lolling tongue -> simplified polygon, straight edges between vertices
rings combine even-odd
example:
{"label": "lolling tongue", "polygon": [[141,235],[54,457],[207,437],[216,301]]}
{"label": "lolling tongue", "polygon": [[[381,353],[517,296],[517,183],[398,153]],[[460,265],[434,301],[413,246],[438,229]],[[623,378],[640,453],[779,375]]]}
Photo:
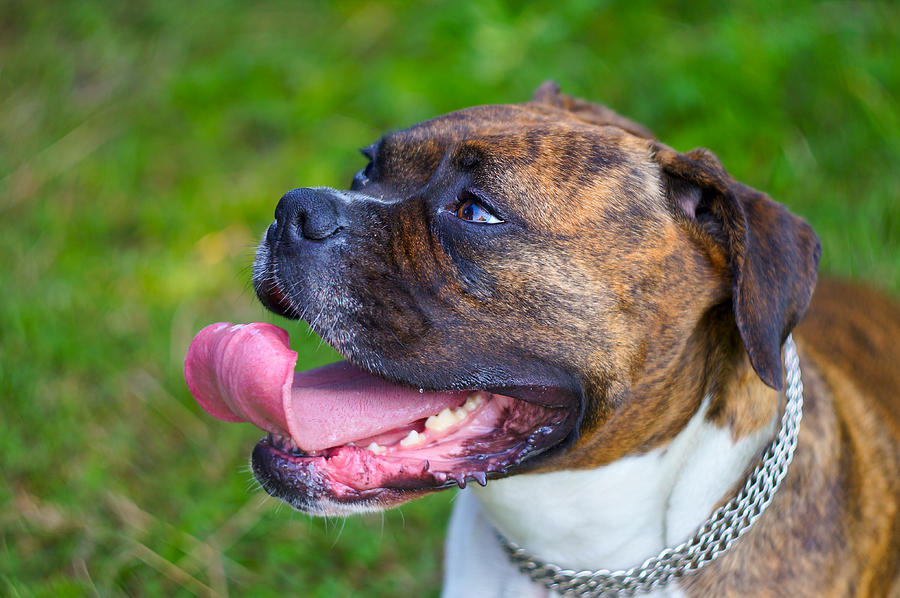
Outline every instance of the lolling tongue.
{"label": "lolling tongue", "polygon": [[267,431],[282,435],[289,434],[298,447],[306,451],[316,451],[376,435],[439,412],[446,407],[453,408],[464,402],[466,392],[424,392],[393,384],[366,372],[347,362],[340,362],[303,372],[294,372],[298,354],[289,348],[289,335],[284,329],[265,323],[239,325],[216,323],[206,327],[195,336],[185,357],[185,378],[190,391],[202,407],[213,416],[226,421],[248,421]]}

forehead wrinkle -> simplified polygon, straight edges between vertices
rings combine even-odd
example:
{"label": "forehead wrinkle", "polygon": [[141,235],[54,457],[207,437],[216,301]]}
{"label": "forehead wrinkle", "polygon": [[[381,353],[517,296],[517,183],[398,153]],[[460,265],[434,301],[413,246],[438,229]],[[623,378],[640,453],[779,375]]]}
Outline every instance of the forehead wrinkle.
{"label": "forehead wrinkle", "polygon": [[[506,136],[499,138],[491,136],[465,143],[479,147],[484,158],[475,180],[496,196],[501,206],[513,211],[533,225],[558,231],[584,232],[583,223],[594,221],[599,225],[611,218],[630,222],[630,226],[656,228],[668,213],[661,190],[658,169],[650,158],[646,142],[635,144],[623,136],[569,135],[541,134],[537,143],[530,143],[534,151],[528,158],[522,156],[522,147],[529,145],[526,133],[511,139]],[[569,152],[561,152],[557,147],[569,142]],[[603,160],[590,160],[599,153],[603,154]]]}
{"label": "forehead wrinkle", "polygon": [[447,145],[468,139],[474,139],[487,135],[513,133],[532,123],[548,120],[518,105],[490,105],[469,108],[437,117],[414,125],[409,128],[389,133],[381,138],[385,146],[396,144],[408,147],[413,144],[425,142],[432,140]]}
{"label": "forehead wrinkle", "polygon": [[580,130],[586,133],[604,131],[611,135],[622,135],[621,130],[611,127],[600,127],[577,121],[560,121],[556,113],[545,113],[536,112],[531,105],[507,104],[471,107],[427,120],[405,129],[385,134],[380,141],[386,146],[393,144],[400,144],[405,146],[430,140],[441,142],[446,145],[469,140],[486,140],[507,143],[516,136],[541,127],[548,133],[554,129],[563,130]]}

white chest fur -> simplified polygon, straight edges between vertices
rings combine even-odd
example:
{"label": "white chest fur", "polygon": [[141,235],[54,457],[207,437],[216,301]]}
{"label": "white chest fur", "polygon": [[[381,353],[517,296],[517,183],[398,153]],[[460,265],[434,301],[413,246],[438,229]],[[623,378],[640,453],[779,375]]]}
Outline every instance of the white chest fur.
{"label": "white chest fur", "polygon": [[[510,564],[493,534],[492,526],[539,558],[571,569],[627,569],[690,536],[744,475],[748,466],[773,435],[776,423],[775,411],[769,425],[734,442],[729,430],[705,422],[706,401],[686,427],[669,444],[639,456],[627,457],[598,469],[514,476],[490,482],[487,487],[462,491],[456,501],[446,544],[444,598],[498,598],[508,596],[549,596],[547,591],[529,581]],[[653,596],[680,596],[677,584],[671,584]]]}

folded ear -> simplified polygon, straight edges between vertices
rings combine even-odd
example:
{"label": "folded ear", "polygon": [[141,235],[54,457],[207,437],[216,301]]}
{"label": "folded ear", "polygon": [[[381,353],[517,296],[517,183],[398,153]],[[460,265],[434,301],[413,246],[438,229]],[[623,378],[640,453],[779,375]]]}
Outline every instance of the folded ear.
{"label": "folded ear", "polygon": [[737,327],[753,368],[765,383],[779,390],[782,385],[781,346],[808,306],[817,278],[817,269],[821,248],[818,237],[807,223],[767,196],[734,180],[724,169],[715,155],[706,149],[696,149],[686,154],[677,152],[660,143],[653,143],[653,152],[661,168],[671,208],[693,225],[689,229],[720,247],[726,256],[730,272],[733,309]]}
{"label": "folded ear", "polygon": [[548,80],[541,84],[533,94],[532,102],[551,106],[568,111],[576,118],[593,124],[615,126],[621,128],[634,135],[648,139],[656,138],[647,128],[622,116],[605,106],[592,103],[560,93],[560,86],[554,81]]}

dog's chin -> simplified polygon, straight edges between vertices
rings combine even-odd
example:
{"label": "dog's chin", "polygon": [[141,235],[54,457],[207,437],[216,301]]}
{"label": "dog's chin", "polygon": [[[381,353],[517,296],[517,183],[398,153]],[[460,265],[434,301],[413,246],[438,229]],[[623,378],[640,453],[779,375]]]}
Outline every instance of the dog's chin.
{"label": "dog's chin", "polygon": [[[464,376],[449,379],[445,367],[428,375],[428,364],[417,363],[408,368],[411,378],[404,378],[404,368],[395,363],[387,366],[367,349],[363,354],[344,343],[330,343],[351,363],[381,379],[384,384],[404,390],[426,388],[432,392],[453,394],[459,398],[436,413],[429,413],[413,421],[399,419],[396,428],[382,429],[376,434],[312,451],[300,449],[290,434],[269,434],[256,445],[250,462],[255,477],[269,494],[313,515],[339,515],[390,508],[435,491],[474,482],[483,485],[493,479],[529,470],[555,451],[562,450],[573,441],[581,403],[580,396],[562,376],[555,380],[552,375],[523,372],[517,376],[504,375],[495,379]],[[276,283],[256,287],[265,306],[276,313],[296,319],[301,311]],[[440,379],[441,385],[429,383]]]}

